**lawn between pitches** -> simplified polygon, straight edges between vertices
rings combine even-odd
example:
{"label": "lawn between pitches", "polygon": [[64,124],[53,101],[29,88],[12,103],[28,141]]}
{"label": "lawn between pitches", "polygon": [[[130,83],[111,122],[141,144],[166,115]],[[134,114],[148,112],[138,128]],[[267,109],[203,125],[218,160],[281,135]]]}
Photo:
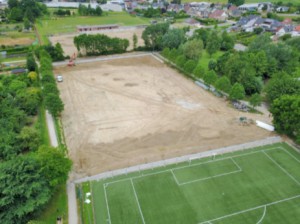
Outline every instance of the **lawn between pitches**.
{"label": "lawn between pitches", "polygon": [[[266,146],[244,151],[220,155],[154,169],[82,184],[82,200],[81,207],[83,223],[99,223],[123,224],[144,223],[169,224],[180,223],[184,224],[201,223],[205,224],[212,223],[238,224],[257,223],[297,223],[300,219],[300,165],[300,154],[284,143]],[[92,192],[90,205],[82,202],[86,199],[85,192]]]}

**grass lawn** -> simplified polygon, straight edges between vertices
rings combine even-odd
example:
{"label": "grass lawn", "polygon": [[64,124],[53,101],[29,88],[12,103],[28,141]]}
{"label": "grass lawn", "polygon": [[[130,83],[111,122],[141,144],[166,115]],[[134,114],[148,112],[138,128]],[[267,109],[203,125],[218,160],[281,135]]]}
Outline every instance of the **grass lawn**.
{"label": "grass lawn", "polygon": [[217,52],[211,56],[205,51],[207,50],[204,50],[202,54],[202,55],[199,60],[199,64],[207,71],[208,71],[208,67],[209,61],[213,59],[216,60],[225,53],[221,51],[219,51]]}
{"label": "grass lawn", "polygon": [[117,24],[121,26],[125,26],[138,25],[149,24],[149,19],[145,18],[137,17],[132,16],[125,12],[110,12],[106,15],[99,17],[83,17],[79,16],[63,17],[62,18],[58,17],[55,19],[48,19],[38,20],[36,24],[38,31],[44,42],[46,36],[56,34],[61,34],[65,33],[76,32],[76,25],[98,25],[113,24]]}
{"label": "grass lawn", "polygon": [[[271,145],[243,151],[218,155],[214,158],[210,157],[167,166],[92,182],[90,184],[92,191],[93,208],[88,204],[84,204],[83,211],[88,209],[91,214],[94,210],[95,223],[127,224],[140,223],[171,224],[169,223],[188,224],[217,224],[221,223],[225,224],[282,223],[297,223],[300,219],[300,154],[284,143]],[[85,219],[83,223],[93,223],[92,220]]]}
{"label": "grass lawn", "polygon": [[63,223],[66,224],[68,223],[68,207],[67,198],[66,185],[61,185],[56,192],[40,215],[40,216],[35,220],[40,221],[44,224],[52,224],[56,223],[57,216],[58,217],[62,217],[63,219]]}

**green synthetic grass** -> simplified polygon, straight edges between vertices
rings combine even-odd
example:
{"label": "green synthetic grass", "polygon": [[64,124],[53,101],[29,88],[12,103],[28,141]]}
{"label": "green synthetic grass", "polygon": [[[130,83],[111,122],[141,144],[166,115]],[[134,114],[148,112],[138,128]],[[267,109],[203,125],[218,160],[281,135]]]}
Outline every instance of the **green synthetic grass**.
{"label": "green synthetic grass", "polygon": [[[177,223],[187,224],[209,223],[238,224],[257,223],[261,221],[265,223],[297,223],[300,218],[300,163],[300,154],[287,145],[283,143],[261,147],[254,149],[210,157],[186,162],[129,174],[98,181],[91,182],[93,201],[93,208],[84,203],[84,210],[94,211],[95,223],[125,224],[140,223],[170,224]],[[83,223],[93,223],[87,221]]]}
{"label": "green synthetic grass", "polygon": [[76,25],[98,25],[113,24],[117,24],[121,26],[125,26],[138,25],[149,24],[149,19],[145,18],[138,17],[132,16],[125,12],[110,12],[100,17],[88,16],[84,17],[78,16],[63,17],[59,17],[51,19],[45,19],[41,20],[41,19],[36,22],[36,26],[41,37],[44,43],[47,43],[47,39],[46,39],[48,35],[69,33],[72,32],[76,32]]}

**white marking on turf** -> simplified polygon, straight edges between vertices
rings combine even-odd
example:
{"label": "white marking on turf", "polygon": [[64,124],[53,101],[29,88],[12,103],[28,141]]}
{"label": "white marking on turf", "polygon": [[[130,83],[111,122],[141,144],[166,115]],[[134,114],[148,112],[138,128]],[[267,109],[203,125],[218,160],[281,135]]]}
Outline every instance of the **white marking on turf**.
{"label": "white marking on turf", "polygon": [[131,181],[132,186],[134,191],[135,197],[139,210],[143,223],[145,224],[144,216],[143,215],[140,205],[137,195],[134,185],[132,179],[130,179]]}
{"label": "white marking on turf", "polygon": [[280,200],[273,202],[262,205],[248,209],[237,212],[220,217],[213,219],[198,223],[199,224],[204,224],[210,222],[212,222],[226,218],[237,215],[247,212],[251,211],[268,206],[269,206],[280,203],[287,201],[292,200],[296,198],[300,198],[300,195],[296,195],[296,196],[291,197]]}
{"label": "white marking on turf", "polygon": [[195,180],[189,181],[182,183],[177,184],[180,186],[193,183],[196,182],[207,180],[223,176],[226,176],[232,174],[241,172],[241,170],[238,170],[234,171],[226,173],[216,175],[204,178],[197,179]]}
{"label": "white marking on turf", "polygon": [[295,177],[294,177],[287,171],[281,166],[271,157],[265,152],[263,151],[264,154],[276,165],[287,175],[299,185],[300,185],[300,182],[295,179]]}
{"label": "white marking on turf", "polygon": [[106,190],[106,186],[108,186],[104,184],[103,186],[104,190],[106,205],[107,209],[108,217],[109,224],[111,224],[111,220],[109,208],[107,195]]}
{"label": "white marking on turf", "polygon": [[242,169],[235,160],[231,157],[230,158],[232,161],[237,167],[241,172],[242,170]]}
{"label": "white marking on turf", "polygon": [[261,218],[256,224],[260,224],[264,218],[266,213],[267,207],[268,206],[264,206],[264,209],[263,214]]}
{"label": "white marking on turf", "polygon": [[299,163],[300,163],[300,160],[298,159],[287,150],[284,148],[282,149],[293,158]]}
{"label": "white marking on turf", "polygon": [[[198,164],[189,165],[176,168],[173,168],[161,171],[151,173],[147,174],[141,174],[138,176],[137,176],[130,178],[126,178],[119,180],[114,181],[106,182],[107,185],[116,183],[126,181],[128,181],[132,179],[137,179],[141,178],[158,174],[170,172],[170,170],[174,170],[186,168],[192,166],[197,166],[203,164],[205,164],[211,162],[216,162],[224,160],[229,159],[237,158],[246,156],[258,153],[260,153],[263,151],[253,151],[255,152],[250,152],[233,156],[226,157],[209,161],[197,163]],[[281,148],[278,146],[276,147],[274,147],[263,150],[266,151]],[[228,154],[230,153],[225,153]],[[201,159],[200,157],[199,159]]]}
{"label": "white marking on turf", "polygon": [[180,185],[172,169],[170,170],[172,174],[174,179],[178,186]]}

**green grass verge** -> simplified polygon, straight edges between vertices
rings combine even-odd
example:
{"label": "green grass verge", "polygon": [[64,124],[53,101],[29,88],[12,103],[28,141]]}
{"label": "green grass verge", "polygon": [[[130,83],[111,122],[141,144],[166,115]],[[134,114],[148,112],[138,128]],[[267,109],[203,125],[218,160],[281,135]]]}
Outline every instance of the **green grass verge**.
{"label": "green grass verge", "polygon": [[[92,196],[87,194],[92,194],[91,187],[89,182],[88,182],[81,184],[79,188],[81,193],[80,192],[80,197],[79,199],[81,207],[81,218],[82,223],[87,224],[91,224],[95,223],[94,218],[93,205]],[[90,203],[87,203],[87,200],[90,200]]]}
{"label": "green grass verge", "polygon": [[56,223],[56,221],[57,217],[61,217],[63,219],[63,223],[66,224],[68,223],[68,213],[66,185],[60,185],[54,195],[41,213],[37,220],[44,224],[52,224]]}
{"label": "green grass verge", "polygon": [[37,21],[36,26],[40,35],[42,39],[43,43],[47,43],[47,36],[57,34],[61,34],[73,32],[76,32],[76,25],[98,25],[113,24],[117,24],[121,26],[125,26],[138,25],[149,24],[149,19],[145,18],[137,17],[132,16],[125,12],[110,12],[105,15],[100,17],[83,17],[79,16],[63,17],[59,17],[51,19],[45,19]]}
{"label": "green grass verge", "polygon": [[42,103],[42,105],[40,105],[38,113],[38,122],[40,133],[41,140],[42,144],[46,145],[50,145],[50,140],[48,132],[48,130],[46,120],[45,107]]}
{"label": "green grass verge", "polygon": [[3,62],[7,63],[11,62],[22,61],[26,62],[26,57],[15,57],[11,58],[6,58],[2,59],[1,63],[2,62],[3,64]]}
{"label": "green grass verge", "polygon": [[[300,154],[286,144],[280,143],[252,149],[231,153],[195,160],[190,163],[186,162],[120,176],[92,182],[91,184],[95,214],[95,223],[106,223],[110,221],[114,224],[137,223],[151,223],[161,224],[170,223],[222,223],[226,224],[255,223],[261,220],[265,223],[297,223],[300,216],[300,171]],[[89,208],[91,214],[94,208]]]}

